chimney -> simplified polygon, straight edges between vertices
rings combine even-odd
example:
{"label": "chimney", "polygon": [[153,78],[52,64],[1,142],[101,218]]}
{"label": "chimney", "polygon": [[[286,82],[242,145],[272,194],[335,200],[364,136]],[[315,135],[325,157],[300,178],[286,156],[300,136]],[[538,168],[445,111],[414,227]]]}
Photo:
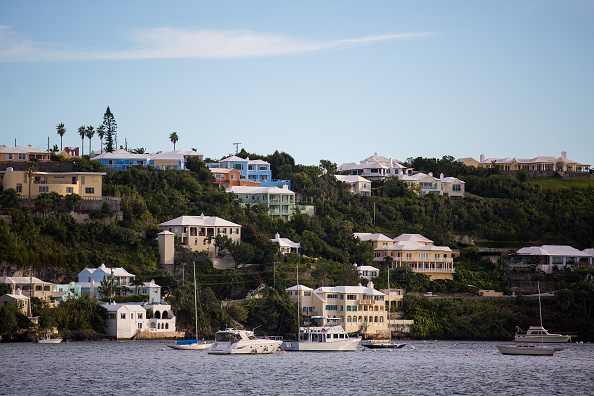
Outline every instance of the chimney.
{"label": "chimney", "polygon": [[562,151],[561,153],[561,157],[566,160],[567,159],[566,155],[566,151]]}
{"label": "chimney", "polygon": [[485,160],[485,156],[486,155],[482,154],[480,156],[480,162],[483,162]]}
{"label": "chimney", "polygon": [[444,174],[442,173],[440,173],[440,180],[444,179]]}

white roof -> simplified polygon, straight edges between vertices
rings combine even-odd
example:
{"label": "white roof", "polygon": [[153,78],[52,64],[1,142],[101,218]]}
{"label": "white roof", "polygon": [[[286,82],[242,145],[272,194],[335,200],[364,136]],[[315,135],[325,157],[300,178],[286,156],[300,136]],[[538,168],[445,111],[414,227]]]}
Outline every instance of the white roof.
{"label": "white roof", "polygon": [[358,238],[362,241],[367,241],[390,242],[393,240],[392,239],[380,233],[353,233],[354,237]]}
{"label": "white roof", "polygon": [[379,271],[379,269],[372,266],[369,266],[366,265],[362,266],[357,266],[357,270],[360,271]]}
{"label": "white roof", "polygon": [[28,147],[14,147],[2,145],[0,145],[0,153],[4,153],[25,154],[32,153],[39,154],[43,153],[44,154],[49,154],[49,152],[33,147],[29,145]]}
{"label": "white roof", "polygon": [[228,157],[219,161],[219,163],[226,162],[246,162],[250,159],[245,159],[234,155],[229,157]]}
{"label": "white roof", "polygon": [[358,175],[335,175],[336,178],[341,181],[349,183],[364,182],[370,183],[370,181]]}
{"label": "white roof", "polygon": [[303,285],[299,284],[285,289],[287,291],[312,291],[313,289]]}
{"label": "white roof", "polygon": [[231,186],[225,191],[237,194],[293,194],[295,193],[287,188],[274,187],[240,186]]}
{"label": "white roof", "polygon": [[298,243],[294,242],[287,238],[281,238],[279,234],[277,233],[276,232],[275,238],[270,241],[273,242],[280,244],[278,245],[282,247],[300,248],[300,243]]}
{"label": "white roof", "polygon": [[199,216],[181,216],[176,218],[159,224],[159,227],[180,226],[209,226],[232,227],[241,227],[240,225],[223,219],[215,216],[204,216],[204,213]]}
{"label": "white roof", "polygon": [[36,277],[11,277],[3,276],[1,277],[0,278],[0,283],[13,284],[27,284],[31,283],[38,284],[52,284],[51,282],[47,282],[43,281]]}
{"label": "white roof", "polygon": [[360,284],[357,286],[346,286],[324,287],[320,287],[315,289],[314,293],[327,293],[350,294],[359,294],[374,295],[383,296],[383,293],[373,288],[373,282],[369,281],[368,286],[361,286]]}
{"label": "white roof", "polygon": [[437,181],[438,179],[430,175],[420,172],[419,172],[412,175],[400,174],[398,176],[400,180],[407,181],[416,181],[425,180],[429,179],[433,181]]}
{"label": "white roof", "polygon": [[121,150],[116,150],[112,152],[104,152],[104,153],[92,158],[93,160],[106,159],[130,159],[143,160],[148,161],[150,157],[150,154],[133,154],[126,151],[127,150],[119,149]]}
{"label": "white roof", "polygon": [[86,270],[90,273],[94,273],[95,271],[100,270],[105,273],[111,275],[113,270],[113,276],[122,277],[132,277],[136,276],[132,274],[127,271],[123,268],[122,267],[112,268],[108,268],[105,264],[101,264],[98,268],[86,268],[82,271]]}
{"label": "white roof", "polygon": [[146,310],[144,307],[139,304],[129,303],[102,303],[102,305],[106,308],[108,312],[115,312],[119,310],[120,308],[124,308],[128,310],[128,311],[144,313]]}
{"label": "white roof", "polygon": [[516,254],[521,255],[530,255],[553,256],[585,257],[591,256],[591,254],[566,245],[543,245],[539,247],[537,246],[522,248],[516,251]]}
{"label": "white roof", "polygon": [[412,251],[416,250],[421,251],[432,251],[451,252],[450,248],[446,246],[425,245],[421,243],[412,241],[407,241],[403,242],[397,242],[391,245],[379,247],[373,250],[378,251]]}
{"label": "white roof", "polygon": [[217,173],[221,174],[224,173],[228,173],[234,171],[238,172],[238,171],[232,168],[208,168],[211,172],[212,173]]}
{"label": "white roof", "polygon": [[412,241],[422,243],[422,242],[427,243],[433,243],[433,241],[425,237],[420,234],[408,234],[404,233],[395,238],[394,237],[394,242],[405,242]]}

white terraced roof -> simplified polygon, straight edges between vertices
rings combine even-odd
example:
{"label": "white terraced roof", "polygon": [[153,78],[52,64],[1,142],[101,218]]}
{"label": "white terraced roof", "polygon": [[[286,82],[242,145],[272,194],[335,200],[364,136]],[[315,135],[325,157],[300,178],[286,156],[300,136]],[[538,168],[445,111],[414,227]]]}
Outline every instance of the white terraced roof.
{"label": "white terraced roof", "polygon": [[579,250],[570,246],[564,245],[543,245],[539,247],[539,246],[528,247],[522,248],[516,251],[516,254],[521,255],[530,255],[553,256],[581,257],[591,256],[590,254],[584,251]]}
{"label": "white terraced roof", "polygon": [[362,241],[379,241],[381,242],[386,241],[384,242],[392,241],[392,239],[380,233],[353,233],[354,237],[358,238]]}
{"label": "white terraced roof", "polygon": [[263,187],[241,186],[232,186],[226,189],[227,192],[231,192],[237,194],[261,194],[265,193],[272,194],[294,194],[294,192],[286,188],[272,187]]}
{"label": "white terraced roof", "polygon": [[369,183],[371,182],[367,179],[358,175],[335,175],[336,178],[341,181],[350,183],[361,182],[365,182]]}
{"label": "white terraced roof", "polygon": [[395,242],[404,242],[411,241],[418,242],[433,243],[433,241],[427,238],[420,234],[410,234],[404,233],[395,238],[394,239]]}
{"label": "white terraced roof", "polygon": [[240,225],[223,219],[215,216],[204,216],[204,213],[199,216],[181,216],[176,218],[159,224],[160,227],[179,226],[208,226],[231,227],[241,227]]}

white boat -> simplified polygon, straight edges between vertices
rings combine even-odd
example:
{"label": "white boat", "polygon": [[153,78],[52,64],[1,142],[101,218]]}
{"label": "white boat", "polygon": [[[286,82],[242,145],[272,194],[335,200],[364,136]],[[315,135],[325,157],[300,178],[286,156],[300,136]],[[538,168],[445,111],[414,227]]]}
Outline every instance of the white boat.
{"label": "white boat", "polygon": [[[540,342],[540,344],[526,344],[504,345],[497,345],[498,350],[504,355],[521,355],[544,356],[552,356],[556,351],[564,348],[557,348],[545,346],[543,344],[544,340],[543,337],[539,337],[539,338],[536,342]],[[545,330],[542,327],[542,312],[540,296],[540,287],[538,282],[537,284],[538,288],[539,302],[539,310],[540,322],[541,326],[537,328]],[[516,339],[517,342],[517,336]]]}
{"label": "white boat", "polygon": [[282,343],[282,337],[273,336],[261,337],[256,337],[253,331],[229,328],[224,330],[218,331],[215,335],[215,340],[208,350],[208,354],[271,354],[279,350]]}
{"label": "white boat", "polygon": [[43,337],[39,338],[36,338],[33,342],[33,343],[46,344],[57,344],[62,342],[64,340],[60,337],[58,337],[52,338],[49,333],[45,333]]}
{"label": "white boat", "polygon": [[544,356],[552,356],[556,349],[552,347],[548,347],[537,344],[517,344],[515,345],[497,345],[498,350],[504,355],[521,355]]}
{"label": "white boat", "polygon": [[542,326],[531,326],[525,333],[520,330],[515,334],[515,341],[520,342],[547,343],[565,343],[571,340],[571,335],[566,335],[560,334],[550,333]]}
{"label": "white boat", "polygon": [[336,323],[341,320],[338,318],[316,317],[312,317],[312,319],[320,319],[325,320],[325,325],[308,327],[300,327],[299,336],[299,340],[284,341],[281,350],[290,351],[308,351],[312,352],[337,351],[354,351],[361,342],[361,337],[350,337],[340,324]]}
{"label": "white boat", "polygon": [[205,341],[191,340],[181,340],[167,346],[171,348],[179,350],[204,350],[210,348],[211,344]]}
{"label": "white boat", "polygon": [[[212,345],[204,341],[198,342],[197,338],[194,340],[182,340],[178,341],[174,344],[167,345],[169,347],[178,350],[201,350],[208,349]],[[194,283],[195,317],[195,332],[197,337],[197,326],[198,322],[197,309],[197,296],[196,285],[195,262],[194,265]]]}

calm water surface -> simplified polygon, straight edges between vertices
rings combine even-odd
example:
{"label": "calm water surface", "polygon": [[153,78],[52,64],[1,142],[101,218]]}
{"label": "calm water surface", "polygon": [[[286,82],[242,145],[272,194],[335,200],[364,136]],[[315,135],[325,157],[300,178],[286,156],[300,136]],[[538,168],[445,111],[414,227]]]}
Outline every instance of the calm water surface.
{"label": "calm water surface", "polygon": [[132,341],[128,342],[75,342],[50,345],[24,343],[0,345],[0,395],[175,395],[198,394],[229,395],[245,394],[264,395],[380,395],[594,395],[594,344],[565,344],[569,348],[550,357],[514,356],[499,355],[494,342],[412,341],[403,349],[388,351],[360,351],[344,353],[292,353],[268,355],[232,356],[209,355],[204,351],[160,351],[168,343],[163,341]]}

